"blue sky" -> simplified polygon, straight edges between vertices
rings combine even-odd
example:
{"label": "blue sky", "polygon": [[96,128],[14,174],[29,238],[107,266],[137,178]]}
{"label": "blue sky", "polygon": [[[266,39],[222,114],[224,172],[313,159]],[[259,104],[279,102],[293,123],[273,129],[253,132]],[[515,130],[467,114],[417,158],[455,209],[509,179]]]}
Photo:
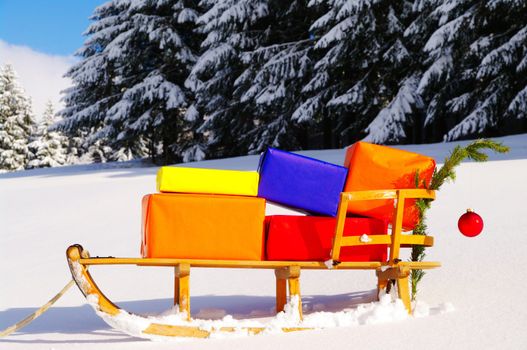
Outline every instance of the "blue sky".
{"label": "blue sky", "polygon": [[26,46],[40,52],[55,55],[70,55],[82,45],[84,39],[82,34],[86,29],[90,22],[88,18],[92,13],[95,7],[107,1],[105,0],[0,0],[0,39],[10,44]]}
{"label": "blue sky", "polygon": [[77,49],[81,47],[85,39],[82,35],[90,23],[89,18],[95,8],[109,0],[0,0],[0,66],[10,64],[18,74],[18,81],[32,101],[33,112],[37,120],[42,114],[48,101],[52,102],[56,110],[60,110],[63,106],[61,99],[61,92],[71,86],[71,81],[64,75],[77,60],[72,55]]}

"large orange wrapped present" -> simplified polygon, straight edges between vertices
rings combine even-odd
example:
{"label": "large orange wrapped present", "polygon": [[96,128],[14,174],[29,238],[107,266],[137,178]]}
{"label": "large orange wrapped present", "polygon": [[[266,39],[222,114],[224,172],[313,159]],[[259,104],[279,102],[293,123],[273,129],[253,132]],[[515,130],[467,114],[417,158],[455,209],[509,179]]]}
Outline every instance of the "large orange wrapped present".
{"label": "large orange wrapped present", "polygon": [[265,200],[261,198],[237,196],[193,194],[170,194],[161,193],[146,195],[142,200],[142,240],[141,253],[143,257],[152,258],[224,259],[231,260],[262,260],[264,255],[264,234]]}
{"label": "large orange wrapped present", "polygon": [[[435,168],[435,159],[426,156],[385,146],[377,145],[364,142],[358,142],[347,148],[346,152],[345,165],[349,168],[348,175],[344,191],[352,191],[386,189],[416,189],[415,175],[419,172],[419,189],[429,185]],[[394,212],[393,200],[377,200],[373,201],[351,201],[348,208],[348,212],[379,219],[390,220]],[[418,221],[418,210],[413,199],[406,199],[403,226],[404,230],[412,230]]]}

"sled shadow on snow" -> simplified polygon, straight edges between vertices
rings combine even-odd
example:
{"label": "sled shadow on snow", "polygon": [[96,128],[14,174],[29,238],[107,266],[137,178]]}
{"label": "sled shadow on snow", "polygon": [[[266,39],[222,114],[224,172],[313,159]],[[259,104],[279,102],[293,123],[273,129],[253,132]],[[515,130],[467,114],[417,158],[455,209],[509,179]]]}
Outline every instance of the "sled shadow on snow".
{"label": "sled shadow on snow", "polygon": [[[0,343],[75,343],[122,342],[142,340],[130,337],[113,330],[97,316],[89,305],[74,307],[53,307],[31,324],[6,339],[0,339]],[[231,315],[237,319],[262,318],[275,316],[275,298],[271,296],[248,296],[242,295],[224,296],[206,295],[193,297],[191,301],[191,311],[194,318],[211,319],[220,319],[227,315]],[[302,297],[304,312],[306,314],[319,311],[333,312],[355,307],[359,304],[371,302],[376,299],[375,290],[334,295],[307,295]],[[128,311],[145,315],[157,315],[171,308],[173,299],[156,299],[148,300],[121,302],[117,303],[120,307]],[[12,308],[0,313],[0,329],[3,329],[17,322],[34,312],[36,308]],[[17,339],[17,335],[35,335],[48,333],[72,334],[72,338],[63,340],[25,339]],[[78,339],[80,334],[101,336],[101,339]]]}

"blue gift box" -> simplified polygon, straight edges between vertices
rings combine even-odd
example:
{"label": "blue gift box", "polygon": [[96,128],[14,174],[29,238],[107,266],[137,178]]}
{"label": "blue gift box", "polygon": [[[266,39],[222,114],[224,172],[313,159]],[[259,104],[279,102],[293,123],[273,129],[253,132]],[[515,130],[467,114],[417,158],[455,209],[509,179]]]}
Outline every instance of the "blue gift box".
{"label": "blue gift box", "polygon": [[258,196],[277,203],[319,214],[332,216],[336,215],[340,196],[345,184],[348,169],[344,167],[284,151],[272,148],[268,148],[266,152],[261,156],[259,167],[260,178],[258,192]]}

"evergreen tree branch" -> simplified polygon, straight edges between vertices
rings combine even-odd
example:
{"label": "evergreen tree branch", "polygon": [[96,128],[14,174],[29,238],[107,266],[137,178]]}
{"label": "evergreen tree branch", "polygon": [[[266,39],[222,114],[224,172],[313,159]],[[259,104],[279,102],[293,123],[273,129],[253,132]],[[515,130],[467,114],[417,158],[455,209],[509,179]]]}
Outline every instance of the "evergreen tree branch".
{"label": "evergreen tree branch", "polygon": [[489,156],[481,151],[488,149],[498,153],[507,153],[510,148],[502,144],[488,139],[480,139],[471,143],[465,147],[457,146],[454,149],[445,160],[442,168],[434,173],[430,187],[433,190],[439,190],[444,183],[448,181],[454,181],[456,176],[454,169],[464,160],[468,158],[477,162],[486,162]]}

